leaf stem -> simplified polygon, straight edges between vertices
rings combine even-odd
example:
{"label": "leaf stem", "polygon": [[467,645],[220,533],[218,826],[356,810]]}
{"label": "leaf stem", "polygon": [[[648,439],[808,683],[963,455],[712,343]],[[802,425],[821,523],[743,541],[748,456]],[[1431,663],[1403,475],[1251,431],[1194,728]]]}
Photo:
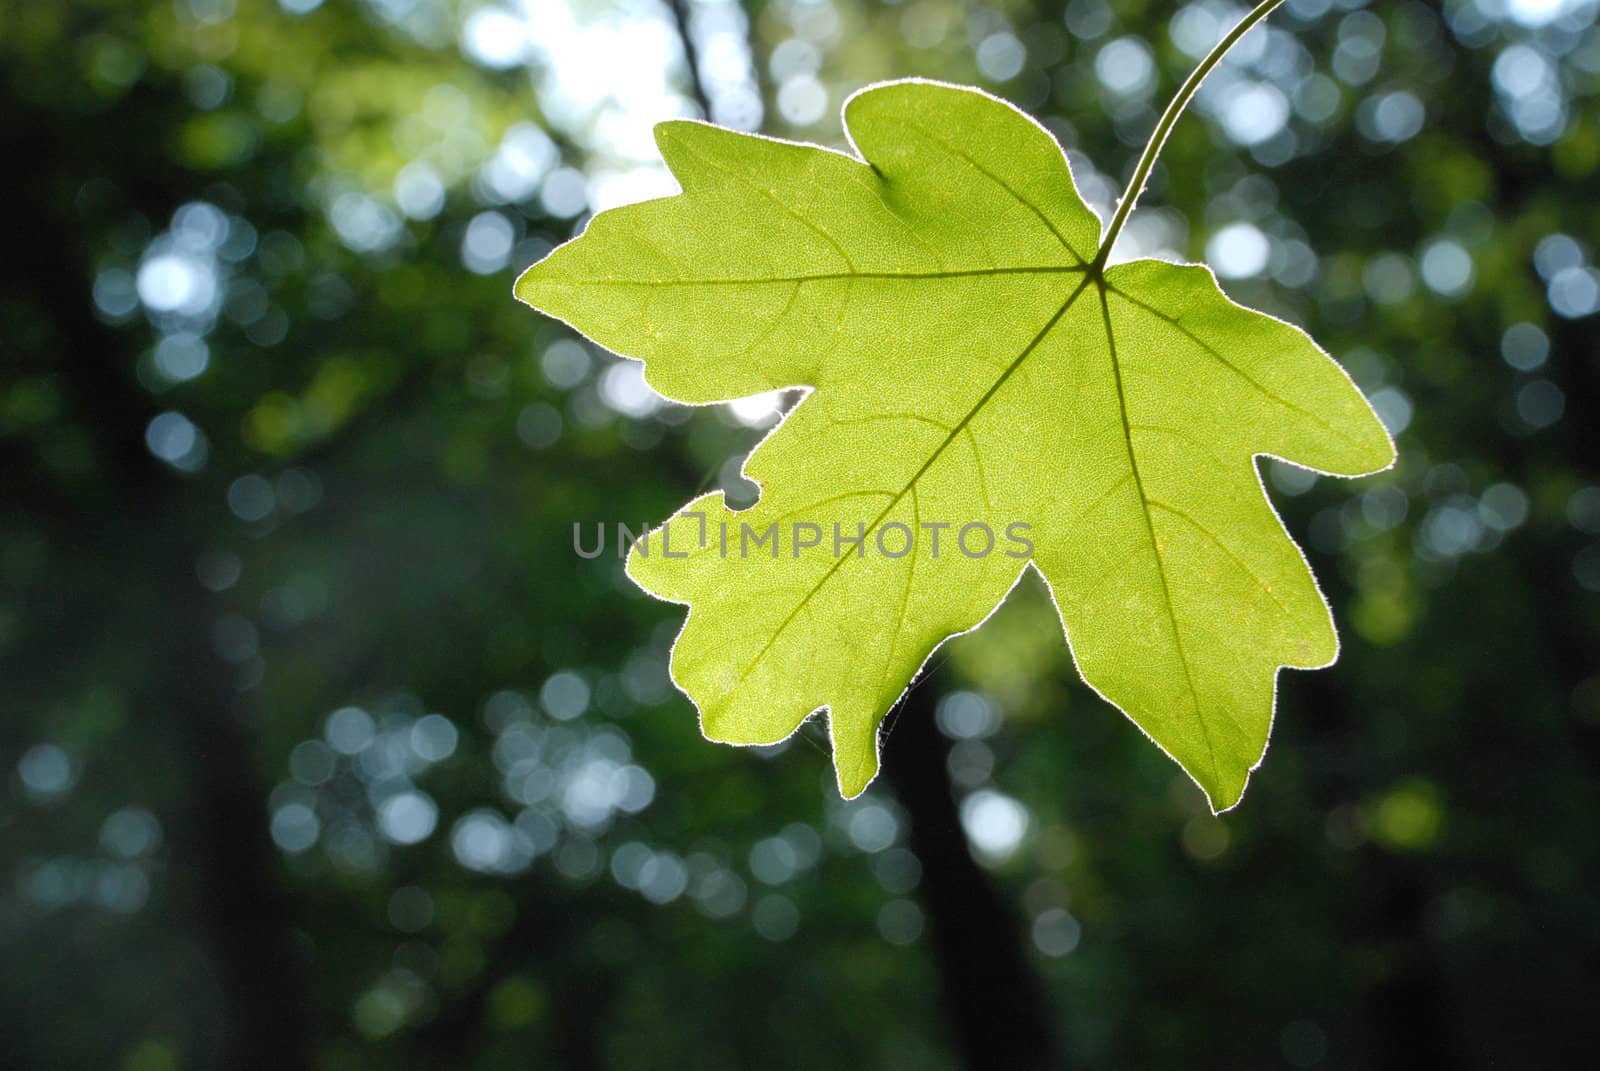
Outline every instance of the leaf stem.
{"label": "leaf stem", "polygon": [[1178,119],[1205,79],[1237,41],[1281,4],[1284,0],[1264,0],[1246,15],[1212,49],[1187,78],[1161,115],[1138,161],[1136,168],[1120,199],[1115,213],[1102,239],[1100,248],[1090,268],[1091,274],[1097,277],[1104,268],[1114,244],[1146,184],[1158,157]]}

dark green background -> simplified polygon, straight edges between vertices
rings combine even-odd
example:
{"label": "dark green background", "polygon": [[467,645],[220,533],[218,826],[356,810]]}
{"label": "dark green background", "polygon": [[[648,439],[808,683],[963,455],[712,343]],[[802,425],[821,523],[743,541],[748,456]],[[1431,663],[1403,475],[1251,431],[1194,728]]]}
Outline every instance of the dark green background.
{"label": "dark green background", "polygon": [[[1306,325],[1402,429],[1396,470],[1361,482],[1307,481],[1268,465],[1268,484],[1334,606],[1345,648],[1333,670],[1284,675],[1272,750],[1239,809],[1216,820],[1178,769],[1076,679],[1048,606],[1031,578],[985,628],[949,647],[884,744],[916,769],[842,804],[816,724],[772,755],[707,745],[663,669],[680,611],[633,591],[614,560],[582,562],[571,552],[572,521],[653,521],[724,476],[761,434],[720,410],[646,409],[610,354],[575,363],[564,329],[510,300],[512,278],[627,181],[660,184],[628,134],[705,98],[718,120],[836,144],[842,97],[871,80],[917,74],[988,85],[1053,128],[1102,211],[1193,55],[1243,9],[1121,0],[981,5],[945,0],[688,3],[701,88],[682,62],[672,8],[651,0],[508,5],[499,21],[450,0],[0,1],[0,129],[6,237],[0,327],[0,1064],[28,1068],[997,1067],[1008,1035],[1041,1065],[1105,1068],[1563,1067],[1592,1058],[1600,984],[1600,799],[1599,273],[1600,41],[1595,0],[1293,1],[1227,65],[1178,128],[1131,232],[1143,252],[1233,258],[1232,295]],[[1026,815],[1021,842],[973,865],[946,799],[952,787],[969,821]],[[925,729],[941,694],[978,692],[999,718],[953,744]],[[1043,1010],[962,1014],[1039,985]]]}

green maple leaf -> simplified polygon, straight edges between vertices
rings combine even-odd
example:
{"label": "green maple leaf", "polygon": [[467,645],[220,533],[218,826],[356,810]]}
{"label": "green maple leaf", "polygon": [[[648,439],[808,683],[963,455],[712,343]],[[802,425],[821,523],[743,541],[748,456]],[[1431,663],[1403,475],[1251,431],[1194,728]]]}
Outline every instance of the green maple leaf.
{"label": "green maple leaf", "polygon": [[856,796],[878,772],[878,725],[940,643],[983,622],[1031,564],[1048,584],[1082,677],[1183,766],[1220,810],[1236,803],[1267,744],[1279,667],[1325,667],[1338,653],[1331,616],[1304,559],[1270,507],[1255,466],[1263,454],[1335,475],[1364,475],[1393,462],[1393,443],[1349,377],[1300,329],[1230,302],[1206,267],[1144,260],[1105,267],[1108,236],[1077,193],[1061,149],[1046,131],[1014,108],[980,91],[912,80],[861,91],[844,108],[856,157],[686,121],[661,124],[656,140],[683,193],[606,212],[517,281],[516,295],[617,353],[644,361],[647,381],[667,398],[705,404],[793,386],[811,391],[749,457],[745,472],[762,490],[753,508],[731,511],[719,491],[691,501],[627,561],[628,575],[650,594],[691,607],[670,661],[674,681],[697,706],[708,738],[739,745],[776,743],[826,707],[841,792]]}

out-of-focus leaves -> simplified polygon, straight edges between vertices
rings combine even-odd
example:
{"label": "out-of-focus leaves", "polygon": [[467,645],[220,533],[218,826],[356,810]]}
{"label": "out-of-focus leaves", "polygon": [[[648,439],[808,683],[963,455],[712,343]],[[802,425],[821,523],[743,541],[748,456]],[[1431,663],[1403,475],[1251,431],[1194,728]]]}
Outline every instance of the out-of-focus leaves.
{"label": "out-of-focus leaves", "polygon": [[[706,747],[664,672],[676,614],[632,592],[614,548],[592,563],[573,554],[571,524],[667,517],[685,486],[728,487],[772,413],[728,406],[688,413],[642,391],[628,365],[505,301],[513,276],[605,207],[671,192],[646,136],[652,122],[693,114],[664,5],[486,5],[295,0],[0,0],[0,128],[13,255],[0,275],[0,680],[0,945],[17,969],[0,982],[0,1025],[10,1063],[67,1068],[218,1066],[215,1044],[242,1021],[269,1024],[257,1039],[302,1038],[312,1055],[274,1067],[519,1066],[953,1066],[905,817],[876,786],[852,804],[829,801],[826,751],[803,730],[782,755]],[[1401,1051],[1415,1064],[1564,1066],[1589,1057],[1600,751],[1600,510],[1592,290],[1600,228],[1592,161],[1599,42],[1590,3],[1291,3],[1223,69],[1169,144],[1120,255],[1209,261],[1231,298],[1305,326],[1351,373],[1397,438],[1398,465],[1356,489],[1268,463],[1266,481],[1344,627],[1338,668],[1283,677],[1276,745],[1243,807],[1215,820],[1189,782],[1076,681],[1041,585],[1029,577],[986,626],[947,645],[952,695],[938,707],[966,831],[1019,911],[1070,1059],[1083,1066],[1377,1066]],[[913,74],[986,85],[1041,120],[1067,149],[1083,199],[1103,215],[1162,100],[1227,20],[1223,5],[827,0],[690,3],[717,123],[836,144],[838,104],[858,85]],[[213,909],[246,871],[202,866],[205,845],[276,879],[278,924],[250,899],[253,942],[214,939]],[[215,170],[188,161],[182,132],[216,114],[250,125],[250,152]],[[191,719],[201,677],[221,685]]]}

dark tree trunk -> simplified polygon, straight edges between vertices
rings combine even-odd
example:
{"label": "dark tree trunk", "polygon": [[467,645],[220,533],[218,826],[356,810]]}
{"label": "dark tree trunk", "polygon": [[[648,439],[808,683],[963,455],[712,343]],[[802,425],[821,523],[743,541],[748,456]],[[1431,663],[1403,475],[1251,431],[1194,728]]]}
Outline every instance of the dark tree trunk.
{"label": "dark tree trunk", "polygon": [[[44,330],[39,352],[10,356],[46,365],[67,398],[68,415],[93,441],[96,480],[93,486],[58,488],[47,477],[11,476],[6,483],[39,490],[34,498],[48,501],[47,524],[80,552],[115,562],[131,586],[149,586],[165,611],[151,632],[149,673],[138,688],[136,717],[173,723],[174,754],[125,756],[126,762],[174,764],[185,785],[185,805],[174,819],[173,853],[179,891],[197,916],[221,1006],[203,999],[190,1004],[199,1066],[280,1071],[311,1066],[304,998],[266,826],[266,796],[226,668],[210,648],[211,609],[193,571],[201,540],[188,525],[190,495],[216,487],[189,484],[163,469],[144,446],[144,426],[156,410],[130,374],[136,359],[131,334],[109,330],[92,316],[90,268],[95,252],[72,210],[74,190],[53,184],[55,175],[94,176],[100,144],[93,125],[120,123],[115,111],[86,122],[68,139],[46,126],[35,105],[0,97],[0,128],[12,165],[3,172],[11,198],[11,245],[21,252],[0,268],[0,291],[33,311]],[[122,191],[148,218],[162,218],[173,208],[163,200],[193,184],[181,174],[133,174]],[[53,171],[29,170],[28,161],[55,160]],[[100,643],[92,627],[72,642]]]}
{"label": "dark tree trunk", "polygon": [[183,728],[177,738],[188,766],[189,798],[174,845],[188,871],[193,907],[201,923],[221,1000],[221,1020],[216,1037],[202,1039],[213,1055],[213,1066],[234,1071],[281,1071],[312,1066],[307,1009],[291,928],[289,904],[281,893],[275,871],[275,852],[267,830],[266,797],[229,669],[211,649],[207,601],[186,562],[172,567],[174,585],[170,595],[167,680],[163,696]]}
{"label": "dark tree trunk", "polygon": [[1027,960],[1017,916],[971,855],[961,823],[947,767],[948,745],[935,727],[934,708],[938,693],[926,677],[905,698],[883,752],[885,777],[909,817],[910,848],[924,867],[919,896],[927,915],[931,944],[939,970],[945,1015],[964,1065],[973,1071],[997,1068],[1024,1071],[1062,1066],[1040,982]]}

